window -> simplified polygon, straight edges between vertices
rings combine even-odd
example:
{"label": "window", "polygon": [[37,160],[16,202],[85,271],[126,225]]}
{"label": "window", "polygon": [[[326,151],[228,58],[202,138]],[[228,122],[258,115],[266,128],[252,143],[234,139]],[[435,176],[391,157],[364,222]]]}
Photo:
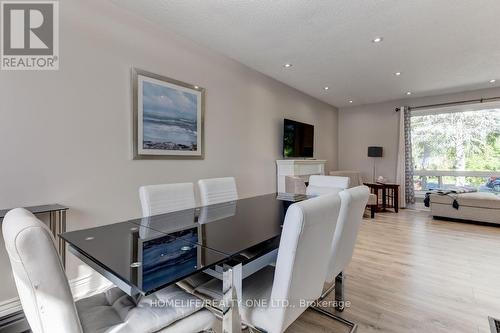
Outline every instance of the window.
{"label": "window", "polygon": [[489,191],[500,192],[500,107],[487,108],[477,105],[464,109],[451,109],[420,112],[416,111],[412,115],[412,124],[411,129],[414,172],[414,185],[416,191],[423,191],[434,188],[449,188],[453,186],[475,186],[481,191]]}

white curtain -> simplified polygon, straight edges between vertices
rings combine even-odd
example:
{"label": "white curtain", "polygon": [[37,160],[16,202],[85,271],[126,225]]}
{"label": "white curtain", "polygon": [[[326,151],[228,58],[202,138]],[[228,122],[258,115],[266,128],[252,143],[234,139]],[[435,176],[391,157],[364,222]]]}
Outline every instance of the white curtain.
{"label": "white curtain", "polygon": [[396,182],[400,185],[399,198],[400,207],[405,208],[407,205],[415,202],[413,183],[412,147],[411,146],[411,115],[408,107],[399,107],[399,113],[400,117],[399,124],[399,143],[398,152]]}

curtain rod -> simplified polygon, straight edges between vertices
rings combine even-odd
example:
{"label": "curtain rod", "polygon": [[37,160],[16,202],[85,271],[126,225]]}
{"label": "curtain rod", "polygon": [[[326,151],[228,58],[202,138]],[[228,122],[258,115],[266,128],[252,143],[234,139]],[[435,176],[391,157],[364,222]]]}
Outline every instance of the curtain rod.
{"label": "curtain rod", "polygon": [[[472,104],[483,103],[498,100],[500,100],[500,97],[493,97],[489,98],[485,98],[468,100],[452,102],[443,103],[426,105],[412,107],[408,107],[409,111],[414,110],[429,108],[442,107],[457,105]],[[400,111],[400,107],[396,108],[396,112]]]}

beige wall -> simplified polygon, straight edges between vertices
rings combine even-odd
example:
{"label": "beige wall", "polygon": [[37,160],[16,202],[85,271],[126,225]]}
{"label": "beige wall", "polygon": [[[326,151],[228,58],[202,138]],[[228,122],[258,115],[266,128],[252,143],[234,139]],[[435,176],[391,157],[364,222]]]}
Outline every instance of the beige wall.
{"label": "beige wall", "polygon": [[399,130],[399,113],[395,112],[395,108],[399,106],[416,106],[490,97],[500,96],[500,88],[493,88],[481,90],[454,94],[409,99],[375,104],[343,108],[339,109],[339,156],[338,169],[343,170],[358,170],[362,172],[365,178],[371,180],[373,164],[373,160],[367,156],[367,146],[382,146],[384,150],[384,157],[376,159],[377,174],[394,181],[396,176],[396,170]]}
{"label": "beige wall", "polygon": [[[0,72],[0,208],[56,202],[70,206],[69,230],[105,224],[139,216],[138,187],[144,184],[179,182],[194,182],[204,177],[236,176],[241,197],[275,192],[275,160],[281,158],[282,118],[287,117],[315,125],[315,157],[328,160],[329,169],[337,166],[337,110],[332,107],[208,49],[164,31],[107,2],[92,0],[66,0],[61,3],[60,42],[60,70],[47,72]],[[130,70],[133,66],[201,86],[206,87],[205,160],[193,161],[174,160],[154,161],[131,161],[131,101]],[[0,302],[16,295],[2,241],[0,245]],[[86,269],[70,255],[68,271],[70,279],[87,273]]]}

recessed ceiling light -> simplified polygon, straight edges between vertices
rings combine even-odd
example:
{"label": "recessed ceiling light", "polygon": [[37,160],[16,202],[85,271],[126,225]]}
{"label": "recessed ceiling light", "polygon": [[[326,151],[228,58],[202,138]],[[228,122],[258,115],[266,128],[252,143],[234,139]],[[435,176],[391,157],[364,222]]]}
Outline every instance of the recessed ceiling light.
{"label": "recessed ceiling light", "polygon": [[383,37],[377,37],[373,39],[372,42],[375,43],[379,43],[383,41]]}
{"label": "recessed ceiling light", "polygon": [[488,82],[493,83],[497,82],[496,81],[496,79],[492,79]]}
{"label": "recessed ceiling light", "polygon": [[405,95],[411,95],[413,93],[409,91],[405,93],[407,94]]}
{"label": "recessed ceiling light", "polygon": [[325,85],[324,90],[329,90],[329,88],[330,87],[326,86]]}
{"label": "recessed ceiling light", "polygon": [[285,68],[289,68],[293,66],[292,65],[291,63],[287,63],[283,65]]}
{"label": "recessed ceiling light", "polygon": [[395,72],[394,74],[395,76],[399,76],[403,73],[399,72]]}
{"label": "recessed ceiling light", "polygon": [[195,89],[199,89],[199,86],[195,85],[194,88]]}
{"label": "recessed ceiling light", "polygon": [[352,104],[353,102],[353,100],[349,100],[349,103]]}

